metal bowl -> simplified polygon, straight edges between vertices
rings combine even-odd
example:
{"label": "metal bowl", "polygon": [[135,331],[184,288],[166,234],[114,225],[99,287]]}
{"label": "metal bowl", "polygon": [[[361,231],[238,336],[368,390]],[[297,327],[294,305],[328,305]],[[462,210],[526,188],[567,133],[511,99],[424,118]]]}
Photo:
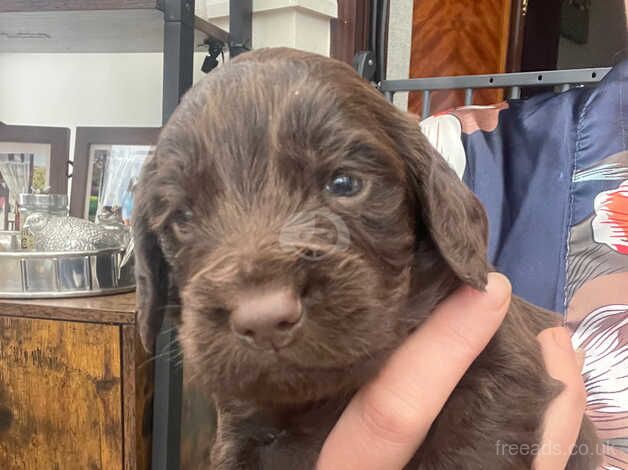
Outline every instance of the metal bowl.
{"label": "metal bowl", "polygon": [[87,251],[42,252],[21,250],[0,252],[0,298],[52,298],[89,296],[118,293],[131,291],[135,289],[134,266],[132,256],[126,264],[121,263],[124,256],[124,248]]}

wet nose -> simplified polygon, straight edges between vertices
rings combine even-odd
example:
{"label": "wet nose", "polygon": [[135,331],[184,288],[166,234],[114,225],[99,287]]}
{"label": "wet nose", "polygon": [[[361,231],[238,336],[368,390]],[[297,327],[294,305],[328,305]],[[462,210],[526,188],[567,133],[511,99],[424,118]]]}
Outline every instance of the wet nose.
{"label": "wet nose", "polygon": [[230,320],[232,329],[237,336],[244,341],[265,349],[278,349],[288,346],[295,338],[297,331],[301,328],[302,310],[300,299],[289,289],[281,289],[261,292],[257,294],[248,296],[239,301],[236,307],[231,313]]}

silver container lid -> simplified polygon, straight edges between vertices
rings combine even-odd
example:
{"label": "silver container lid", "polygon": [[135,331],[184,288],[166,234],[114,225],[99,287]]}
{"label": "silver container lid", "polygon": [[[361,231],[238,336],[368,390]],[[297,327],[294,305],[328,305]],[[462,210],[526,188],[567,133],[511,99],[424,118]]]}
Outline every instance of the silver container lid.
{"label": "silver container lid", "polygon": [[50,211],[66,209],[68,205],[68,197],[64,194],[44,194],[23,193],[19,194],[18,203],[21,207],[26,207],[30,209],[34,209]]}

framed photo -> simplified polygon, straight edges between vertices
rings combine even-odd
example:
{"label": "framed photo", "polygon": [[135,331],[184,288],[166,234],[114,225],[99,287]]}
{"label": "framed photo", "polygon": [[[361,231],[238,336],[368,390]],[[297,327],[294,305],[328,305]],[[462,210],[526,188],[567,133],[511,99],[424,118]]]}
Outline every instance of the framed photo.
{"label": "framed photo", "polygon": [[133,190],[143,164],[147,157],[152,154],[161,128],[78,127],[76,133],[72,188],[70,203],[70,215],[93,220],[112,217],[126,224],[129,223],[133,205]]}
{"label": "framed photo", "polygon": [[15,222],[16,202],[19,193],[28,192],[42,192],[47,191],[58,194],[67,194],[67,189],[70,130],[66,128],[31,126],[7,125],[0,122],[0,230],[13,230]]}

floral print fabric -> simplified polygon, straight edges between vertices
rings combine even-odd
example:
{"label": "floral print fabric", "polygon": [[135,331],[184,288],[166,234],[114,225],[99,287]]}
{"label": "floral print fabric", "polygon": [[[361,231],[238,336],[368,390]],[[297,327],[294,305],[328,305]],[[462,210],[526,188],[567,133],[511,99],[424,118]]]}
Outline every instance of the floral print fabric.
{"label": "floral print fabric", "polygon": [[[463,107],[447,113],[460,121],[460,131],[450,123],[442,126],[432,122],[427,136],[435,142],[434,129],[448,129],[447,138],[461,141],[467,161],[460,163],[461,155],[445,156],[486,207],[489,219],[489,254],[491,262],[511,279],[514,292],[532,303],[564,314],[565,323],[573,332],[573,345],[585,350],[584,378],[588,394],[587,413],[596,425],[604,447],[605,460],[600,468],[607,470],[628,470],[628,101],[628,59],[614,67],[597,87],[573,89],[567,93],[539,95],[527,100],[517,100],[488,107]],[[441,148],[458,148],[454,143]]]}

